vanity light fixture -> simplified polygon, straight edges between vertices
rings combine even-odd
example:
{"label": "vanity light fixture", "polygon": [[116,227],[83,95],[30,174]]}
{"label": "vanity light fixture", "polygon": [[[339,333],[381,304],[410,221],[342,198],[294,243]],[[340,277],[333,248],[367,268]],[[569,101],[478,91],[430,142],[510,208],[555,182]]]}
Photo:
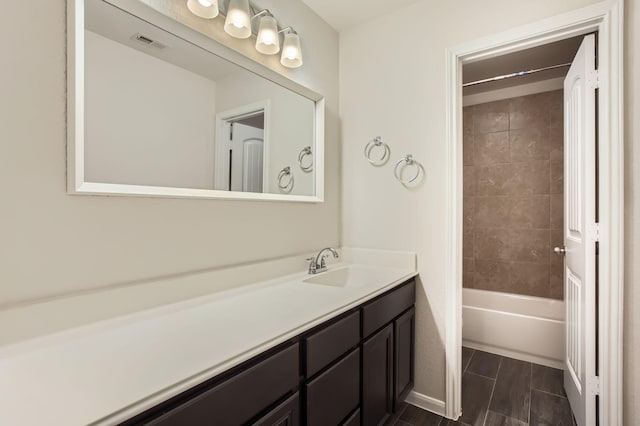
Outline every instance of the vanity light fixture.
{"label": "vanity light fixture", "polygon": [[202,18],[209,19],[214,19],[219,13],[218,0],[188,0],[187,5],[188,9],[194,14]]}
{"label": "vanity light fixture", "polygon": [[255,46],[256,50],[263,54],[269,55],[276,54],[280,51],[280,45],[279,34],[277,26],[277,22],[275,18],[269,11],[265,9],[254,16],[254,18],[263,15],[260,20],[259,28]]}
{"label": "vanity light fixture", "polygon": [[[284,33],[280,63],[286,68],[297,68],[303,65],[300,38],[295,30],[290,26],[280,30],[273,14],[266,9],[254,14],[249,0],[229,0],[224,25],[224,31],[235,38],[246,39],[252,36],[252,20],[260,17],[255,46],[257,51],[266,55],[273,55],[280,52],[280,33]],[[197,16],[209,19],[215,18],[219,13],[218,0],[187,0],[188,9]]]}
{"label": "vanity light fixture", "polygon": [[224,26],[224,31],[233,37],[242,39],[249,38],[252,33],[249,0],[230,0]]}
{"label": "vanity light fixture", "polygon": [[283,66],[290,68],[299,68],[303,63],[300,43],[300,39],[296,31],[291,27],[287,27],[279,32],[285,32],[282,53],[280,61]]}

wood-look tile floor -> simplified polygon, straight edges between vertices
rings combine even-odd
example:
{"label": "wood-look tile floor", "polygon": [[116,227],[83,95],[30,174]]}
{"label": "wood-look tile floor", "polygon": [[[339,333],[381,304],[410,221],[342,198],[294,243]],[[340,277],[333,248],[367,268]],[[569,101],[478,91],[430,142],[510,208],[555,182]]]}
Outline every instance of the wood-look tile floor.
{"label": "wood-look tile floor", "polygon": [[400,426],[451,426],[456,425],[481,426],[574,426],[573,417],[563,387],[563,374],[560,370],[468,348],[463,347],[462,361],[463,371],[463,382],[462,397],[463,415],[455,422],[408,404],[402,410],[394,424]]}

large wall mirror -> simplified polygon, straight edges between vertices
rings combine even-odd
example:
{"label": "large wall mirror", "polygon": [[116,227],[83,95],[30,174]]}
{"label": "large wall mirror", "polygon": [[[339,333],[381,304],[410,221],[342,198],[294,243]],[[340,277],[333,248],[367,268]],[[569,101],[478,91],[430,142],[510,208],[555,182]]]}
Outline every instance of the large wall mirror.
{"label": "large wall mirror", "polygon": [[259,64],[247,67],[237,53],[138,2],[111,0],[68,0],[71,8],[69,15],[69,124],[68,157],[69,193],[92,194],[277,200],[318,202],[323,200],[323,152],[324,102],[321,96]]}

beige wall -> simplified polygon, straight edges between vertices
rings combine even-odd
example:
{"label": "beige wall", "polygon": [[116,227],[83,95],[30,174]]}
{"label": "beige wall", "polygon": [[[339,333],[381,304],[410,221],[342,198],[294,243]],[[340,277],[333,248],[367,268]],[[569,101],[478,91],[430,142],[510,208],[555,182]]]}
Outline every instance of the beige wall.
{"label": "beige wall", "polygon": [[[338,34],[298,0],[261,2],[283,21],[299,30],[306,54],[304,68],[289,72],[293,78],[326,96],[326,137],[327,143],[326,202],[322,204],[297,204],[282,202],[265,202],[78,196],[66,195],[65,135],[65,22],[66,0],[32,2],[6,2],[0,15],[0,48],[4,53],[1,61],[0,100],[0,193],[2,197],[0,212],[0,306],[56,295],[148,279],[155,277],[313,251],[321,247],[338,245],[340,241],[340,203],[338,135]],[[306,267],[301,256],[300,269]]]}
{"label": "beige wall", "polygon": [[469,106],[463,109],[463,257],[463,287],[550,298],[563,299],[562,258],[551,253],[551,247],[562,245],[563,203],[563,90],[542,93]]}
{"label": "beige wall", "polygon": [[640,69],[640,0],[625,0],[626,15],[625,20],[625,91],[626,95],[625,106],[625,262],[625,268],[624,365],[624,425],[633,425],[640,424],[640,274],[640,251],[638,245],[640,241],[640,162],[640,85],[638,79]]}
{"label": "beige wall", "polygon": [[[446,183],[445,48],[591,4],[591,0],[516,2],[505,0],[487,0],[480,2],[464,0],[426,0],[392,12],[381,18],[340,33],[340,113],[342,122],[343,184],[343,243],[350,246],[417,251],[420,277],[417,305],[416,391],[439,400],[444,400],[445,287],[446,207]],[[406,189],[393,179],[393,162],[409,152],[424,165],[427,174],[421,185],[413,189]],[[362,154],[364,144],[378,134],[391,145],[392,164],[376,169],[367,163]]]}
{"label": "beige wall", "polygon": [[216,82],[185,69],[86,29],[85,34],[85,181],[92,182],[213,189],[214,175],[214,134],[216,107]]}

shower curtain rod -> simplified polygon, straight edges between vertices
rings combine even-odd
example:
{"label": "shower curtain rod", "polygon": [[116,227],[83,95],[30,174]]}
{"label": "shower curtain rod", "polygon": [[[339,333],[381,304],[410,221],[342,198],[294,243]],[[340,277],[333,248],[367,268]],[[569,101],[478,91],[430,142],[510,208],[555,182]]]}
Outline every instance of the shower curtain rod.
{"label": "shower curtain rod", "polygon": [[535,69],[507,74],[485,79],[475,81],[466,83],[461,86],[466,87],[485,83],[495,81],[516,77],[532,74],[543,71],[565,67],[571,66],[571,63],[562,64],[556,65]]}

